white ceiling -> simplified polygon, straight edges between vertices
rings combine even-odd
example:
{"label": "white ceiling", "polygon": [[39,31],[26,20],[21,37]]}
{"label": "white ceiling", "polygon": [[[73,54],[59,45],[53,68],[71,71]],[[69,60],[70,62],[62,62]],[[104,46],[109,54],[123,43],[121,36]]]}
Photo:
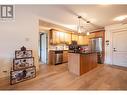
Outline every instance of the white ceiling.
{"label": "white ceiling", "polygon": [[[43,16],[43,18],[58,24],[61,25],[71,28],[76,29],[76,26],[78,22],[78,20],[77,16],[79,15],[86,19],[87,20],[88,20],[93,24],[88,24],[83,22],[84,27],[85,25],[85,30],[93,30],[98,28],[99,26],[100,28],[102,27],[113,24],[118,23],[120,22],[114,21],[113,20],[114,18],[118,16],[125,15],[127,15],[127,5],[86,5],[82,4],[84,5],[36,5],[32,6],[32,10],[34,10],[34,6],[39,15],[41,15],[42,18]],[[94,26],[95,25],[97,26]]]}

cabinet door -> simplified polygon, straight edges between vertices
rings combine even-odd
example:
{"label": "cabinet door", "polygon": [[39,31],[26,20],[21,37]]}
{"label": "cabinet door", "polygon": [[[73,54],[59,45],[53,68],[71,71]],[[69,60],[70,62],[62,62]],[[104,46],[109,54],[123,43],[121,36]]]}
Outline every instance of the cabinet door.
{"label": "cabinet door", "polygon": [[88,36],[84,36],[84,45],[88,45],[89,43],[89,37]]}
{"label": "cabinet door", "polygon": [[72,41],[78,41],[78,35],[74,34],[72,34]]}
{"label": "cabinet door", "polygon": [[71,44],[71,34],[69,33],[65,33],[64,37],[66,38],[64,38],[66,43],[69,44]]}
{"label": "cabinet door", "polygon": [[84,36],[79,36],[78,41],[79,46],[80,45],[84,45],[85,44],[84,40]]}
{"label": "cabinet door", "polygon": [[95,35],[97,37],[103,37],[103,31],[101,32],[96,32]]}
{"label": "cabinet door", "polygon": [[51,44],[59,44],[60,42],[59,36],[59,32],[57,31],[51,31],[51,39],[50,40]]}
{"label": "cabinet door", "polygon": [[53,44],[59,44],[60,43],[59,32],[57,31],[53,31]]}
{"label": "cabinet door", "polygon": [[64,35],[65,37],[65,33],[63,32],[59,32],[59,35],[60,43],[64,43],[65,42]]}
{"label": "cabinet door", "polygon": [[68,51],[63,51],[63,62],[68,62]]}
{"label": "cabinet door", "polygon": [[56,38],[56,31],[52,31],[52,44],[56,44],[56,39],[53,38]]}
{"label": "cabinet door", "polygon": [[89,39],[92,38],[96,37],[95,36],[95,33],[90,33],[92,34],[88,35]]}

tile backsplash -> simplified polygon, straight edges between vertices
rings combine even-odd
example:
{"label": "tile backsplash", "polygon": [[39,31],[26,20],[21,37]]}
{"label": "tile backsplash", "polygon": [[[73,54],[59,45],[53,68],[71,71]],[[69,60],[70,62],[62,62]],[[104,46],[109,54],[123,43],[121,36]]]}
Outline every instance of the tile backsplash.
{"label": "tile backsplash", "polygon": [[52,44],[49,48],[49,50],[68,50],[68,46],[66,45],[59,45],[53,46]]}

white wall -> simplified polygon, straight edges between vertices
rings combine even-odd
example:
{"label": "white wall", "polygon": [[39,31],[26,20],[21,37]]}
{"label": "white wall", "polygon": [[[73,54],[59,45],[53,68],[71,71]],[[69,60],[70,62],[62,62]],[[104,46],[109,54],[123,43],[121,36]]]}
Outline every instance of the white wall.
{"label": "white wall", "polygon": [[[11,69],[11,65],[13,61],[14,55],[15,50],[20,49],[20,47],[24,46],[28,48],[26,49],[32,49],[33,51],[33,55],[35,58],[35,64],[37,68],[37,70],[39,69],[38,56],[38,33],[39,29],[38,24],[38,19],[37,15],[36,15],[27,9],[23,6],[17,6],[19,5],[15,6],[15,20],[13,21],[6,21],[4,22],[0,20],[0,78],[3,77],[9,76],[10,71]],[[7,71],[7,73],[6,73],[2,71]]]}
{"label": "white wall", "polygon": [[112,46],[112,33],[115,32],[126,30],[127,30],[127,24],[113,24],[115,25],[110,25],[105,27],[105,41],[108,40],[109,40],[109,45],[107,46],[105,42],[105,63],[108,64],[112,64],[112,49],[113,51]]}

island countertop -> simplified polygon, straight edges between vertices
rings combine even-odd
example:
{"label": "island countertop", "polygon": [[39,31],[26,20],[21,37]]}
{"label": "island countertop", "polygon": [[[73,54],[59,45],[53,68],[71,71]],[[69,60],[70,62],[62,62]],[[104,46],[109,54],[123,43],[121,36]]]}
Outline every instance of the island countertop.
{"label": "island countertop", "polygon": [[95,68],[96,66],[97,68],[97,53],[95,52],[89,52],[85,53],[68,53],[68,66],[69,72],[71,72],[77,75],[81,75]]}
{"label": "island countertop", "polygon": [[68,53],[79,54],[83,54],[83,55],[96,53],[98,52],[75,52],[77,53],[72,52],[68,52]]}

